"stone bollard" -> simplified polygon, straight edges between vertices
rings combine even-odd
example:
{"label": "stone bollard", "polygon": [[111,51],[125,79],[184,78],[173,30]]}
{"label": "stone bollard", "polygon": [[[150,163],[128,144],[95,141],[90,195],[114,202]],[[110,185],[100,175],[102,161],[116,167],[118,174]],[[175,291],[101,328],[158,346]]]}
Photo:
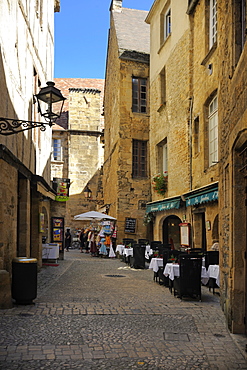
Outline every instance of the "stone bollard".
{"label": "stone bollard", "polygon": [[12,308],[13,304],[12,306],[11,288],[11,285],[9,273],[5,270],[0,270],[0,309],[7,309]]}

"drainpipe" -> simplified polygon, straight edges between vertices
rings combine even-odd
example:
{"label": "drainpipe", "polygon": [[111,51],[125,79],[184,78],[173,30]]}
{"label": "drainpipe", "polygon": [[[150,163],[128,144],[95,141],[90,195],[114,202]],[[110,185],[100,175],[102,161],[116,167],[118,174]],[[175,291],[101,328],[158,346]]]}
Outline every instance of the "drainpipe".
{"label": "drainpipe", "polygon": [[189,116],[189,144],[188,142],[189,148],[189,186],[190,192],[192,189],[192,124],[193,106],[193,97],[192,97],[188,99],[190,100]]}

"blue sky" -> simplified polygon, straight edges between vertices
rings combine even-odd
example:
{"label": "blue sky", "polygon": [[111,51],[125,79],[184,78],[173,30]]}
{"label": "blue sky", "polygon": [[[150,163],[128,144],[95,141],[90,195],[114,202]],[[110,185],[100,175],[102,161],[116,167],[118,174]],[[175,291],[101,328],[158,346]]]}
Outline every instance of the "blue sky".
{"label": "blue sky", "polygon": [[[60,13],[55,13],[55,78],[105,78],[105,66],[107,45],[110,14],[109,11],[111,0],[61,0],[61,9]],[[123,0],[123,7],[128,8],[144,10],[150,10],[154,0]]]}

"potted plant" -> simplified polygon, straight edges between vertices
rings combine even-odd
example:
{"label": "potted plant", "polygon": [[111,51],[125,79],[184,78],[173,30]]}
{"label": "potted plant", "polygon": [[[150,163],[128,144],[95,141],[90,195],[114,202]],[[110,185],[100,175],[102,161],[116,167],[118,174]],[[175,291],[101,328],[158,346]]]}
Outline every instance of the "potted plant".
{"label": "potted plant", "polygon": [[152,181],[154,191],[161,195],[165,195],[167,191],[167,187],[168,179],[167,171],[158,174],[153,177],[153,183]]}

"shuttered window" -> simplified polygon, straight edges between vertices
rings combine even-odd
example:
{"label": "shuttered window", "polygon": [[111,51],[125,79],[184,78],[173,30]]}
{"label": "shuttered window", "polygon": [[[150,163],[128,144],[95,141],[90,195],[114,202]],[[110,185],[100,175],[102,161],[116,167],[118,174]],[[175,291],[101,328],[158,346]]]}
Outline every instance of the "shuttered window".
{"label": "shuttered window", "polygon": [[136,178],[137,177],[143,177],[141,178],[147,177],[147,141],[133,140],[132,151],[132,176]]}

